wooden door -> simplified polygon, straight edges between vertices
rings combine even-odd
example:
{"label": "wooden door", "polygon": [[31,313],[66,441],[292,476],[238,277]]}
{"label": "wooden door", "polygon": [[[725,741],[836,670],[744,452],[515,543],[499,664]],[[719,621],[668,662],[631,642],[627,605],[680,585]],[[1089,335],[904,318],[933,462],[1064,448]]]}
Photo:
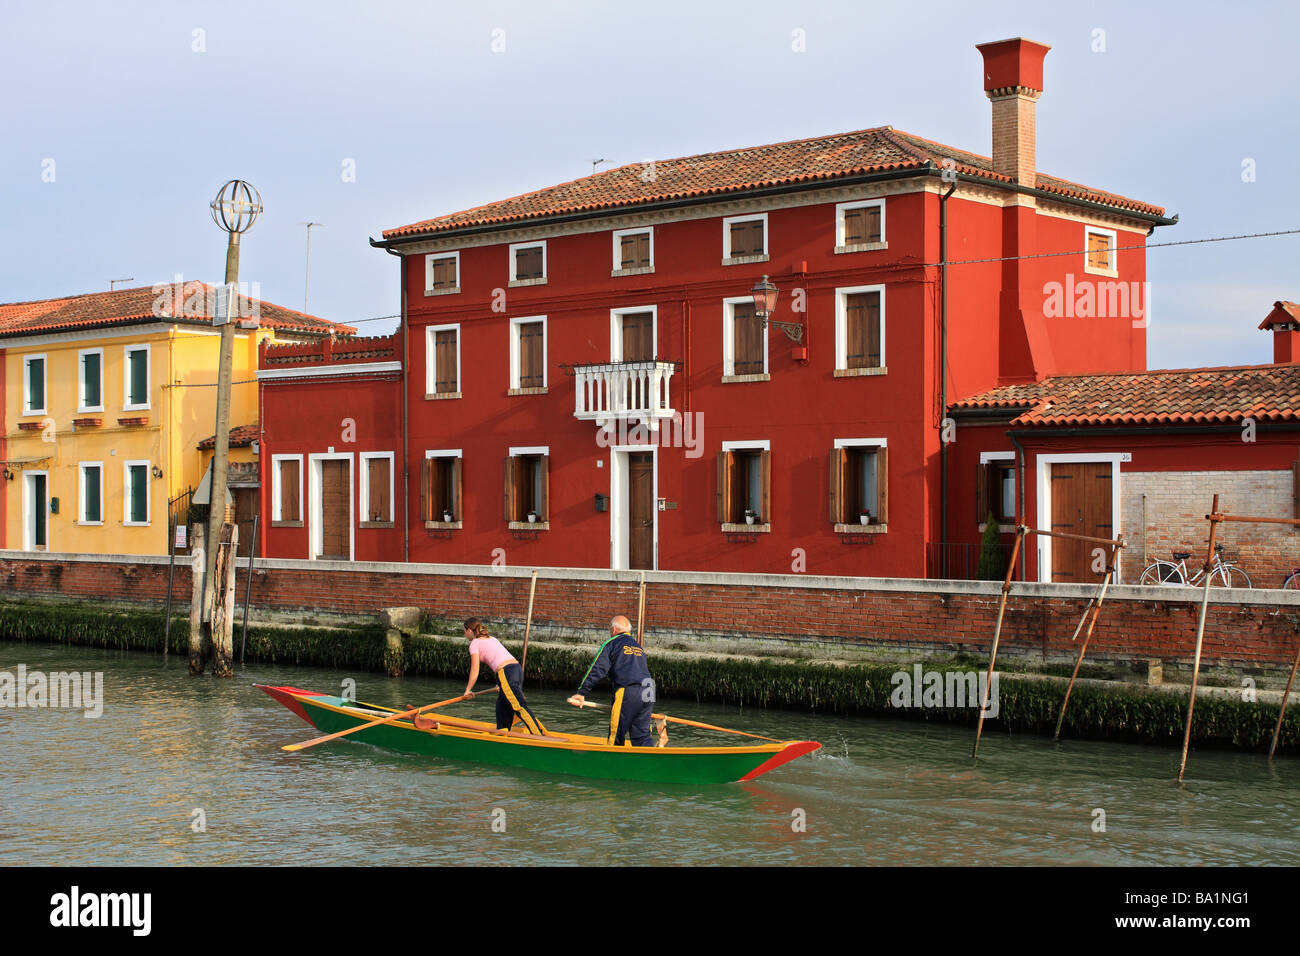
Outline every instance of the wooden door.
{"label": "wooden door", "polygon": [[[1112,467],[1110,463],[1057,463],[1051,465],[1052,531],[1078,534],[1107,539],[1113,538]],[[1105,573],[1093,571],[1095,549],[1101,548],[1105,561],[1109,561],[1109,547],[1101,544],[1056,538],[1052,540],[1052,580],[1073,583],[1099,582]]]}
{"label": "wooden door", "polygon": [[348,560],[350,556],[349,529],[350,515],[350,493],[348,467],[349,463],[345,460],[321,460],[320,464],[321,472],[321,511],[320,520],[321,534],[320,557],[328,559]]}
{"label": "wooden door", "polygon": [[629,477],[628,528],[629,556],[629,567],[635,569],[654,569],[654,527],[655,511],[653,453],[628,453]]}
{"label": "wooden door", "polygon": [[238,555],[246,557],[251,556],[261,556],[254,532],[254,520],[259,508],[259,488],[238,488],[234,490],[235,516],[238,527]]}
{"label": "wooden door", "polygon": [[654,360],[653,323],[653,315],[649,312],[622,314],[622,361],[627,362],[638,362]]}

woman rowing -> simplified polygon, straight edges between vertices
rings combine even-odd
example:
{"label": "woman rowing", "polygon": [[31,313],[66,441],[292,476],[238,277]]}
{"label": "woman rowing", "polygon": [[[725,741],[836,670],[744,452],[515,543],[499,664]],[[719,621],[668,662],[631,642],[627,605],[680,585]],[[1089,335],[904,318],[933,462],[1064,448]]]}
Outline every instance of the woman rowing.
{"label": "woman rowing", "polygon": [[464,622],[465,636],[470,641],[469,650],[471,664],[466,689],[462,699],[468,700],[474,696],[473,689],[480,676],[480,663],[485,664],[495,675],[500,691],[496,704],[496,725],[499,732],[508,731],[516,718],[524,724],[530,734],[543,736],[548,735],[545,727],[530,710],[522,690],[522,670],[518,662],[496,638],[490,635],[485,625],[475,616]]}

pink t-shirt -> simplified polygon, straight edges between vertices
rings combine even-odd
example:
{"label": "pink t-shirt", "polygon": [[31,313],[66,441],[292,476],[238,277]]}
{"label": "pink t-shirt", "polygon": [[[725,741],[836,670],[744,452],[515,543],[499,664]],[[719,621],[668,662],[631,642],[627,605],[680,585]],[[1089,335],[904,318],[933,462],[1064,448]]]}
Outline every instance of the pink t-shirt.
{"label": "pink t-shirt", "polygon": [[477,654],[481,662],[489,667],[495,673],[502,667],[514,660],[513,655],[494,637],[479,637],[470,642],[469,651],[471,656]]}

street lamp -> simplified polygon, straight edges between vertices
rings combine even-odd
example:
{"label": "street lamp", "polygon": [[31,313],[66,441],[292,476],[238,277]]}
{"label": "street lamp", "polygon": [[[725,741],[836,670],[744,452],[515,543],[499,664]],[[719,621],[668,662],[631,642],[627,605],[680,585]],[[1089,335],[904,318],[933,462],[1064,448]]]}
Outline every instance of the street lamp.
{"label": "street lamp", "polygon": [[[215,563],[226,510],[230,408],[234,337],[235,332],[231,312],[235,308],[239,268],[240,236],[250,229],[262,210],[260,194],[250,183],[232,179],[222,186],[210,205],[213,222],[228,234],[224,294],[218,296],[212,322],[220,327],[220,351],[217,392],[215,443],[210,490],[203,598],[203,621],[210,621],[216,598]],[[213,634],[214,652],[214,672],[219,676],[229,676],[230,670],[219,635]],[[189,673],[198,675],[203,670],[200,651],[191,643]]]}
{"label": "street lamp", "polygon": [[802,323],[791,323],[771,319],[770,316],[775,312],[779,288],[768,281],[768,275],[763,275],[761,279],[751,290],[756,314],[760,319],[765,331],[768,325],[772,325],[782,330],[790,340],[797,343],[802,342],[804,330]]}

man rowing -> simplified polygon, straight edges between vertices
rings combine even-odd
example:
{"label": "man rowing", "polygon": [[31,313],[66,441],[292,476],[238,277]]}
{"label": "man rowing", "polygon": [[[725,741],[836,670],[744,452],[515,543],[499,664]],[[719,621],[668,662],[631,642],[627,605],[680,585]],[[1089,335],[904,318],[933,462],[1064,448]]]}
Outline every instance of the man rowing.
{"label": "man rowing", "polygon": [[619,614],[610,623],[611,637],[601,646],[576,695],[568,699],[574,706],[583,707],[587,694],[608,675],[613,691],[608,738],[609,745],[622,746],[628,741],[636,747],[651,747],[657,744],[651,733],[651,718],[655,695],[654,684],[647,666],[644,650],[632,635],[630,620]]}

